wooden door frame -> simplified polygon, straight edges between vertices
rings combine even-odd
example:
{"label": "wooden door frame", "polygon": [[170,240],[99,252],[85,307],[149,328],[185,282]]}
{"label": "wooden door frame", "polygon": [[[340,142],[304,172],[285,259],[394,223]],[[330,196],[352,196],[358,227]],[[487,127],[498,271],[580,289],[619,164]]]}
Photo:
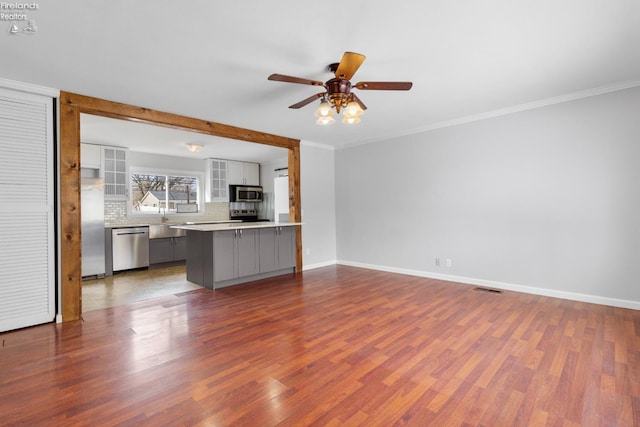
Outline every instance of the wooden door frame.
{"label": "wooden door frame", "polygon": [[[64,322],[80,319],[82,313],[81,270],[81,215],[80,192],[80,114],[83,113],[192,131],[222,137],[263,144],[287,149],[288,153],[290,218],[292,222],[301,222],[300,169],[300,140],[275,135],[184,116],[154,110],[61,91],[59,98],[60,147],[59,151],[60,223],[60,268],[62,317]],[[302,271],[302,244],[301,227],[297,226],[296,271]]]}

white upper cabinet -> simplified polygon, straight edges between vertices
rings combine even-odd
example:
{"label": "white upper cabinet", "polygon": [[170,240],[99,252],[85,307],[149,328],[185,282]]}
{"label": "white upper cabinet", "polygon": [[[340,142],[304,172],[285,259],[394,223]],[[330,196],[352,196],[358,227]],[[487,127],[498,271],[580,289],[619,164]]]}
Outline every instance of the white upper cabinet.
{"label": "white upper cabinet", "polygon": [[260,173],[259,164],[248,162],[232,161],[227,161],[228,169],[228,185],[259,185],[259,177]]}
{"label": "white upper cabinet", "polygon": [[245,161],[243,168],[244,172],[245,184],[248,185],[260,185],[260,165],[257,163],[246,163]]}

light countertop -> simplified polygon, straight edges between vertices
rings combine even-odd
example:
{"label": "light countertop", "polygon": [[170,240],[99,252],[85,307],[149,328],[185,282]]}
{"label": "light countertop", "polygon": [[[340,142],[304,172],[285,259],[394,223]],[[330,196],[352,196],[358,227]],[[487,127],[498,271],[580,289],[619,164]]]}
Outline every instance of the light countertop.
{"label": "light countertop", "polygon": [[132,228],[143,227],[147,227],[151,225],[148,223],[140,223],[138,224],[126,224],[116,225],[110,224],[112,225],[105,224],[105,228],[108,229]]}
{"label": "light countertop", "polygon": [[154,226],[167,226],[171,227],[176,226],[190,225],[213,224],[217,224],[236,223],[243,222],[240,220],[212,220],[208,221],[198,221],[190,222],[170,223],[172,222],[159,223],[119,224],[105,224],[105,228],[111,229],[122,228],[149,227]]}
{"label": "light countertop", "polygon": [[298,222],[240,222],[238,223],[209,223],[205,224],[179,225],[171,226],[171,228],[200,231],[217,231],[226,230],[243,229],[262,228],[285,227],[301,225],[304,223]]}

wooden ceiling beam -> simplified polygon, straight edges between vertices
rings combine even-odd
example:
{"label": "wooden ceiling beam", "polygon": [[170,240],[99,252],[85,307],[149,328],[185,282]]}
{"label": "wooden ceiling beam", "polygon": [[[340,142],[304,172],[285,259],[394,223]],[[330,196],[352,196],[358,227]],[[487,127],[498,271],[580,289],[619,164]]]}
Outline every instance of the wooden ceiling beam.
{"label": "wooden ceiling beam", "polygon": [[65,92],[61,92],[60,97],[61,106],[69,106],[78,107],[81,113],[86,113],[106,117],[150,124],[166,127],[197,132],[220,137],[259,143],[267,145],[290,149],[299,145],[300,140],[252,130],[190,117],[150,109],[116,102],[108,101],[83,95]]}

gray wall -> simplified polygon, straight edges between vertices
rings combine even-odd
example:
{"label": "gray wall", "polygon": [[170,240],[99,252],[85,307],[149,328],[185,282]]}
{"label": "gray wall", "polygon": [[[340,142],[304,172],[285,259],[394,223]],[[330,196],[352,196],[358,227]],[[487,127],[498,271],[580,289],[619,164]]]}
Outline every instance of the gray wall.
{"label": "gray wall", "polygon": [[[640,308],[640,189],[640,87],[620,91],[376,143],[336,151],[336,181],[337,255],[339,262],[545,294]],[[452,259],[452,267],[446,267],[446,258]],[[437,267],[434,260],[441,257],[441,266]]]}
{"label": "gray wall", "polygon": [[300,179],[301,193],[303,260],[304,269],[313,268],[336,263],[336,228],[335,205],[335,172],[334,151],[302,140],[300,151],[301,175]]}

